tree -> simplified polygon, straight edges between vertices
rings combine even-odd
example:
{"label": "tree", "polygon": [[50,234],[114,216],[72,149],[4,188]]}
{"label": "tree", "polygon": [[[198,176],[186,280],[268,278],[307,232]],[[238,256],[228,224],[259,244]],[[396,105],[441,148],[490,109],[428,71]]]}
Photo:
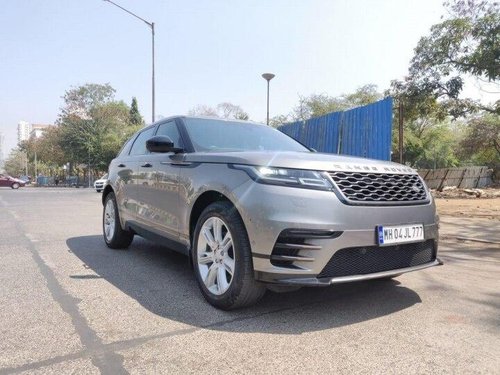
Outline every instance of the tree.
{"label": "tree", "polygon": [[426,129],[419,134],[414,128],[406,132],[405,141],[405,153],[406,163],[415,168],[437,168],[454,167],[459,165],[459,160],[456,154],[458,140],[454,132],[449,123],[446,122],[435,125]]}
{"label": "tree", "polygon": [[269,121],[269,125],[275,128],[287,123],[290,122],[290,117],[287,115],[279,115],[272,117]]}
{"label": "tree", "polygon": [[191,116],[200,116],[215,117],[219,117],[217,112],[216,109],[206,105],[197,105],[196,107],[192,108],[188,111],[188,115]]}
{"label": "tree", "polygon": [[328,96],[328,95],[323,93],[321,94],[312,94],[306,97],[299,95],[299,103],[292,111],[291,117],[292,117],[294,121],[304,121],[314,117],[321,116],[331,112],[341,111],[344,108],[340,99]]}
{"label": "tree", "polygon": [[219,116],[225,119],[230,119],[247,120],[249,119],[249,115],[239,106],[228,102],[224,102],[217,105],[217,112]]}
{"label": "tree", "polygon": [[239,106],[228,102],[224,102],[219,104],[215,108],[205,105],[199,105],[189,110],[188,115],[193,116],[201,116],[216,117],[221,118],[228,119],[249,120],[249,115]]}
{"label": "tree", "polygon": [[133,97],[132,100],[129,115],[129,120],[132,125],[144,125],[144,121],[138,109],[138,105],[136,97]]}
{"label": "tree", "polygon": [[441,22],[431,27],[430,34],[420,39],[409,67],[409,76],[402,82],[395,81],[392,85],[399,94],[403,94],[406,105],[411,107],[430,100],[441,100],[447,113],[455,118],[480,110],[495,113],[500,113],[500,100],[490,105],[485,105],[468,98],[460,98],[464,85],[464,77],[470,76],[496,83],[500,77],[500,9],[498,3],[482,0],[454,0],[445,3],[449,16]]}
{"label": "tree", "polygon": [[131,123],[130,114],[131,110],[123,101],[113,101],[114,90],[109,84],[103,85],[88,84],[68,91],[64,97],[65,105],[62,109],[58,121],[60,130],[59,137],[59,144],[67,160],[75,164],[84,164],[100,171],[105,170],[124,142],[131,134],[139,129],[141,125]]}
{"label": "tree", "polygon": [[465,136],[460,143],[460,153],[463,158],[470,160],[474,163],[485,165],[496,169],[500,169],[500,116],[493,114],[483,113],[470,119],[466,125],[466,132]]}
{"label": "tree", "polygon": [[111,102],[114,98],[115,89],[111,87],[109,83],[104,84],[86,84],[82,86],[72,88],[64,93],[63,99],[65,104],[61,109],[61,118],[74,115],[83,118],[87,117],[89,115],[89,111],[96,106]]}
{"label": "tree", "polygon": [[313,94],[307,97],[299,96],[299,103],[292,111],[290,117],[295,121],[304,121],[309,119],[309,118],[321,116],[332,112],[343,111],[353,108],[369,104],[382,99],[383,95],[377,91],[377,85],[369,84],[358,88],[354,93],[344,94],[338,97],[332,97],[326,94]]}
{"label": "tree", "polygon": [[40,138],[36,140],[37,156],[40,160],[42,160],[49,165],[56,167],[65,164],[67,160],[66,161],[65,155],[60,143],[61,136],[61,132],[60,128],[54,126],[46,129],[43,134]]}
{"label": "tree", "polygon": [[7,174],[13,176],[17,176],[23,174],[25,170],[26,160],[26,154],[19,149],[15,149],[11,151],[4,164],[4,168]]}

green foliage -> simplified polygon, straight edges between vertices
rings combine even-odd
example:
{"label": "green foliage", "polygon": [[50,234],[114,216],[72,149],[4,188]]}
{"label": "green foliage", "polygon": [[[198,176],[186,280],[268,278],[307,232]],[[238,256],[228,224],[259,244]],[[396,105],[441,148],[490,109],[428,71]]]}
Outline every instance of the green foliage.
{"label": "green foliage", "polygon": [[279,115],[272,117],[269,121],[269,125],[275,128],[276,128],[282,125],[291,121],[289,116],[287,115]]}
{"label": "green foliage", "polygon": [[409,68],[409,76],[403,81],[394,81],[391,85],[392,94],[404,101],[406,110],[411,113],[415,112],[422,116],[439,100],[442,102],[443,116],[449,115],[456,118],[481,110],[500,114],[500,100],[490,105],[485,105],[471,99],[458,97],[462,92],[464,84],[464,77],[468,75],[493,82],[500,78],[500,9],[497,2],[474,0],[454,0],[446,3],[449,16],[441,22],[431,27],[430,34],[421,38],[417,46]]}
{"label": "green foliage", "polygon": [[456,0],[445,3],[450,16],[442,22],[432,26],[428,36],[421,38],[415,50],[415,55],[411,61],[410,74],[423,78],[431,78],[428,82],[435,89],[451,97],[456,98],[462,87],[462,80],[451,73],[463,73],[486,78],[491,81],[500,79],[500,71],[498,67],[498,60],[500,56],[500,9],[497,2],[470,0]]}
{"label": "green foliage", "polygon": [[111,87],[109,83],[104,84],[86,84],[82,86],[72,88],[64,93],[63,99],[65,104],[61,111],[60,118],[65,118],[69,116],[75,116],[83,118],[88,117],[91,109],[95,107],[112,101],[114,97],[115,89]]}
{"label": "green foliage", "polygon": [[[124,142],[136,131],[142,126],[142,121],[135,102],[136,111],[132,111],[124,102],[113,100],[115,90],[109,85],[87,84],[68,90],[64,96],[64,104],[59,116],[56,127],[47,129],[40,138],[31,138],[20,145],[18,152],[22,155],[26,155],[30,164],[34,164],[35,154],[37,158],[37,169],[45,173],[56,174],[63,164],[69,162],[74,166],[83,165],[87,168],[89,164],[96,171],[102,172],[106,170],[109,163],[116,155]],[[14,154],[12,161],[13,168],[16,168],[15,160],[19,159],[19,154]],[[134,119],[141,119],[139,123],[132,122],[131,113],[137,114]]]}
{"label": "green foliage", "polygon": [[100,171],[105,171],[110,162],[116,155],[123,143],[136,131],[140,128],[140,125],[134,125],[130,123],[129,112],[128,106],[123,102],[107,102],[105,103],[95,104],[89,111],[87,119],[75,116],[64,117],[60,119],[60,145],[67,158],[76,164],[89,164]]}
{"label": "green foliage", "polygon": [[484,113],[469,120],[466,126],[466,136],[460,141],[460,154],[464,160],[470,160],[472,163],[489,166],[493,168],[500,168],[500,115]]}
{"label": "green foliage", "polygon": [[144,121],[139,111],[136,97],[133,97],[132,100],[130,109],[129,114],[129,122],[133,125],[139,126],[139,125],[143,126],[144,125]]}
{"label": "green foliage", "polygon": [[18,149],[13,149],[10,153],[5,161],[4,168],[7,174],[13,176],[23,175],[25,171],[26,157],[25,153]]}
{"label": "green foliage", "polygon": [[445,123],[441,123],[425,129],[421,131],[410,127],[405,134],[405,157],[408,164],[415,168],[437,168],[454,167],[459,165],[459,160],[455,153],[458,141],[450,124]]}
{"label": "green foliage", "polygon": [[344,94],[338,97],[332,97],[326,94],[313,94],[307,97],[299,96],[299,104],[293,109],[291,114],[289,117],[294,121],[304,121],[314,117],[321,116],[333,112],[342,111],[372,103],[382,99],[383,95],[377,91],[377,86],[372,84],[368,84],[357,89],[354,93],[348,94]]}

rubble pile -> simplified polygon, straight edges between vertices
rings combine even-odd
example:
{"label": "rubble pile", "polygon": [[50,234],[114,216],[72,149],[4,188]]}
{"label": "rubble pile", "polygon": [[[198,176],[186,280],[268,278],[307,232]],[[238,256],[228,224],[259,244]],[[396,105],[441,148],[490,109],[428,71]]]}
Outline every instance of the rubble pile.
{"label": "rubble pile", "polygon": [[500,188],[466,189],[454,187],[445,187],[440,191],[432,189],[431,191],[433,196],[436,198],[459,198],[463,199],[490,198],[500,198]]}

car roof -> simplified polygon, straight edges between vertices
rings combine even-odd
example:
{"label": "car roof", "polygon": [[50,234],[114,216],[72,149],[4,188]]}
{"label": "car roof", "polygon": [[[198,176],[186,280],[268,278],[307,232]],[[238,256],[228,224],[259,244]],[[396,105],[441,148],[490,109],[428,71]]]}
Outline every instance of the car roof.
{"label": "car roof", "polygon": [[238,122],[244,124],[250,124],[262,126],[268,126],[262,123],[252,121],[235,119],[229,119],[210,116],[201,116],[179,115],[173,115],[175,116],[170,116],[154,122],[144,127],[145,128],[156,125],[176,119],[196,119],[213,120],[229,122]]}

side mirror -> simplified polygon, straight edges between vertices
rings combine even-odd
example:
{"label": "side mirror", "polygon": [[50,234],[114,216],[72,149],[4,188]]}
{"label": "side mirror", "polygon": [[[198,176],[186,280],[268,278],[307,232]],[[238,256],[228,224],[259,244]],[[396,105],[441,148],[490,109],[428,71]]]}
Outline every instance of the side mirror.
{"label": "side mirror", "polygon": [[151,138],[146,141],[146,146],[147,150],[151,152],[162,153],[166,153],[170,152],[179,153],[184,149],[175,147],[173,141],[167,136],[162,135],[158,135]]}

